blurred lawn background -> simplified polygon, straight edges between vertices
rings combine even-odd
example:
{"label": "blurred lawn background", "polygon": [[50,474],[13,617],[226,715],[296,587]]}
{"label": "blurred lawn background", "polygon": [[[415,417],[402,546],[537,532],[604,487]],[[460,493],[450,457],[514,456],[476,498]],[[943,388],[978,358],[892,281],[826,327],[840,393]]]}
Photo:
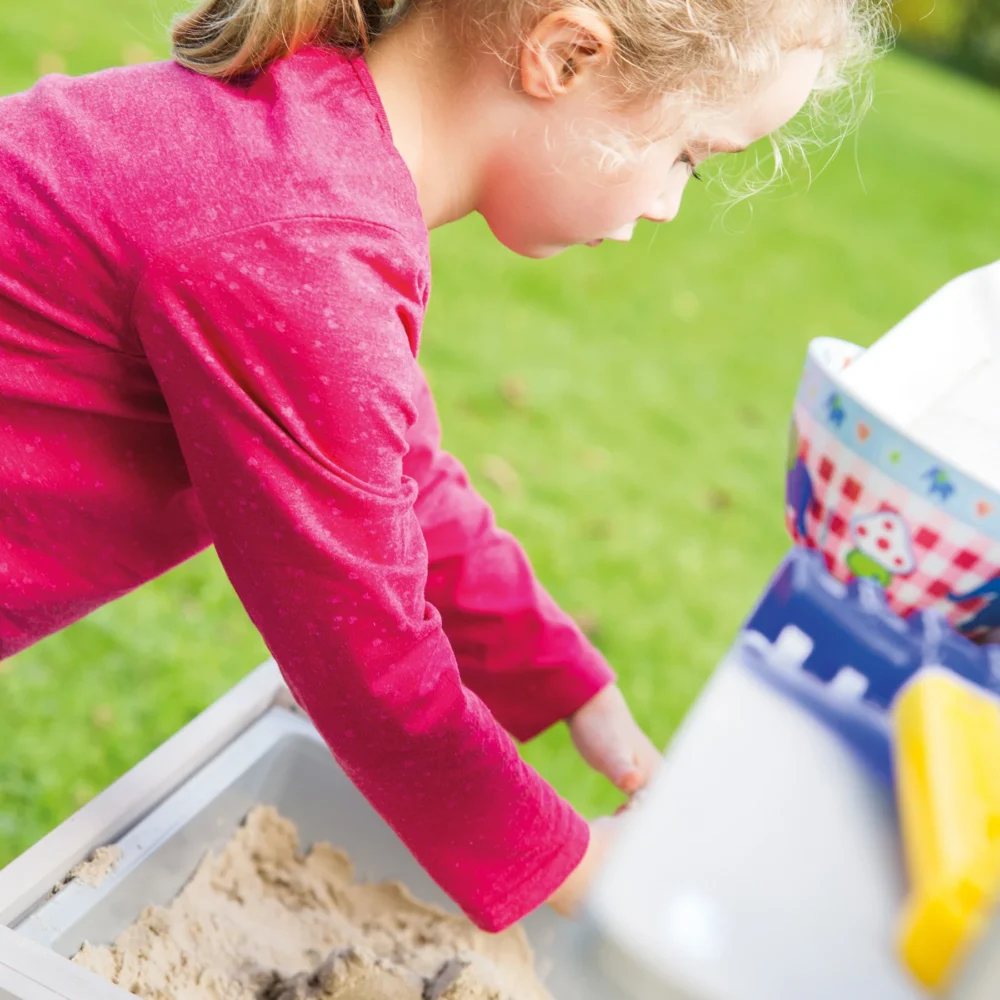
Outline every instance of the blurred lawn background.
{"label": "blurred lawn background", "polygon": [[[725,215],[719,190],[693,185],[679,221],[663,229],[643,228],[631,245],[575,250],[547,263],[518,259],[495,244],[477,218],[434,234],[435,287],[421,355],[439,399],[447,445],[463,459],[503,523],[522,540],[547,586],[585,625],[615,665],[638,716],[659,744],[665,744],[786,548],[782,510],[786,425],[807,342],[825,334],[868,344],[943,283],[962,272],[1000,257],[1000,94],[901,52],[879,66],[875,107],[860,132],[809,186],[801,168],[792,182]],[[25,848],[163,741],[267,656],[211,551],[0,667],[0,866]],[[82,74],[117,64],[167,57],[166,26],[181,0],[47,0],[43,8],[17,0],[0,0],[0,92],[24,90],[43,72]],[[589,814],[613,805],[616,797],[575,759],[562,727],[526,748],[527,757]]]}
{"label": "blurred lawn background", "polygon": [[996,0],[894,0],[896,17],[906,46],[963,72],[1000,86],[1000,2]]}

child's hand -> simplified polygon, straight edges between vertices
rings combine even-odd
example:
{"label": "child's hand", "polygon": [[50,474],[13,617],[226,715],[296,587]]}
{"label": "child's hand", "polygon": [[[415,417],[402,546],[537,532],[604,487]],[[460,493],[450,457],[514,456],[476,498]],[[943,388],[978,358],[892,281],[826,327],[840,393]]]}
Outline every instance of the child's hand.
{"label": "child's hand", "polygon": [[590,822],[591,837],[587,851],[580,864],[548,901],[549,906],[564,917],[574,917],[587,894],[594,877],[612,844],[618,831],[619,821],[611,818],[603,818]]}
{"label": "child's hand", "polygon": [[603,690],[569,719],[568,723],[574,744],[585,761],[598,772],[605,775],[617,788],[630,797],[645,787],[655,773],[661,761],[661,755],[635,721],[619,688],[612,684]]}

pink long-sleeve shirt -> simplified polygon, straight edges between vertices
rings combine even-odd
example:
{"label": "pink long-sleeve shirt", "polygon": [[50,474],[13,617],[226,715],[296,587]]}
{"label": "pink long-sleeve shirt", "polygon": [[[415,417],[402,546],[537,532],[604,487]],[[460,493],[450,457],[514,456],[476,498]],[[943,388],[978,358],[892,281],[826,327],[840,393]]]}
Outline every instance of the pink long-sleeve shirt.
{"label": "pink long-sleeve shirt", "polygon": [[515,745],[572,713],[613,679],[607,663],[537,582],[522,548],[500,529],[458,462],[442,450],[434,405],[416,359],[429,285],[428,237],[411,177],[392,143],[388,124],[364,61],[315,44],[239,83],[216,82],[166,61],[73,77],[50,75],[0,104],[0,658],[11,655],[213,544],[242,602],[300,702],[344,769],[439,884],[481,927],[500,930],[543,902],[581,860],[589,837],[586,823],[518,756]]}

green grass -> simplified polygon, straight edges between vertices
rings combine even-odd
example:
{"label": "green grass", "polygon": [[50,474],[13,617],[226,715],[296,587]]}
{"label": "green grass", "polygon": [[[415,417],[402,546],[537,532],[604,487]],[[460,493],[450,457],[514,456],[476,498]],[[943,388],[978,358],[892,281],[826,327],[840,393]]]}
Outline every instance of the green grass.
{"label": "green grass", "polygon": [[[494,243],[477,219],[434,234],[435,288],[421,356],[436,389],[448,446],[462,458],[506,525],[523,541],[546,585],[569,610],[588,619],[641,719],[659,743],[666,743],[786,547],[782,521],[782,479],[789,408],[809,338],[831,334],[867,344],[950,277],[1000,256],[1000,99],[996,93],[898,55],[879,68],[877,105],[858,136],[808,190],[802,182],[756,199],[752,221],[742,209],[724,217],[710,190],[693,189],[679,220],[664,230],[643,229],[632,245],[574,251],[544,264],[515,258]],[[0,864],[14,856],[165,739],[267,655],[210,552],[0,667]],[[0,0],[0,90],[30,87],[40,65],[79,74],[125,60],[138,44],[165,58],[163,1],[156,16],[144,0],[105,0],[81,8],[77,0],[48,0],[44,17],[20,0]],[[526,748],[527,757],[588,813],[613,805],[615,797],[572,756],[563,731],[555,731]],[[484,474],[499,456],[515,469],[520,486],[502,493]]]}

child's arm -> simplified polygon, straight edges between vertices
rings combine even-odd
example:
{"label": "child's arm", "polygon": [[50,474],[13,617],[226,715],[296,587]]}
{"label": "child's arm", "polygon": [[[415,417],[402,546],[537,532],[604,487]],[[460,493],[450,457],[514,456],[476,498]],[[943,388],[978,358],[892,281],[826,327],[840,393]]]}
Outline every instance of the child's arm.
{"label": "child's arm", "polygon": [[179,247],[150,261],[136,291],[132,318],[139,343],[155,371],[219,556],[240,597],[301,703],[347,773],[434,878],[482,928],[501,929],[549,898],[579,866],[590,840],[587,823],[520,759],[512,741],[479,698],[463,686],[437,611],[425,601],[427,550],[413,507],[417,487],[402,471],[420,378],[413,358],[424,292],[421,267],[393,230],[349,221],[313,218],[276,222]]}
{"label": "child's arm", "polygon": [[660,762],[660,754],[638,726],[616,686],[611,668],[571,617],[560,609],[536,578],[526,554],[513,536],[497,527],[491,507],[472,486],[462,463],[441,448],[441,430],[430,388],[424,379],[417,401],[418,415],[409,435],[409,449],[403,471],[414,478],[419,488],[415,508],[429,550],[427,600],[439,610],[465,683],[481,697],[504,727],[518,739],[529,740],[556,722],[568,719],[574,742],[586,761],[628,795],[645,786]]}
{"label": "child's arm", "polygon": [[529,740],[557,722],[569,717],[615,680],[614,672],[568,613],[563,612],[537,580],[525,552],[513,536],[497,527],[491,507],[472,486],[462,463],[441,448],[441,431],[433,398],[424,378],[416,402],[418,415],[409,435],[409,451],[404,461],[404,472],[415,479],[419,489],[415,509],[428,547],[429,567],[426,597],[439,611],[466,684],[482,698],[502,725],[519,740]]}

